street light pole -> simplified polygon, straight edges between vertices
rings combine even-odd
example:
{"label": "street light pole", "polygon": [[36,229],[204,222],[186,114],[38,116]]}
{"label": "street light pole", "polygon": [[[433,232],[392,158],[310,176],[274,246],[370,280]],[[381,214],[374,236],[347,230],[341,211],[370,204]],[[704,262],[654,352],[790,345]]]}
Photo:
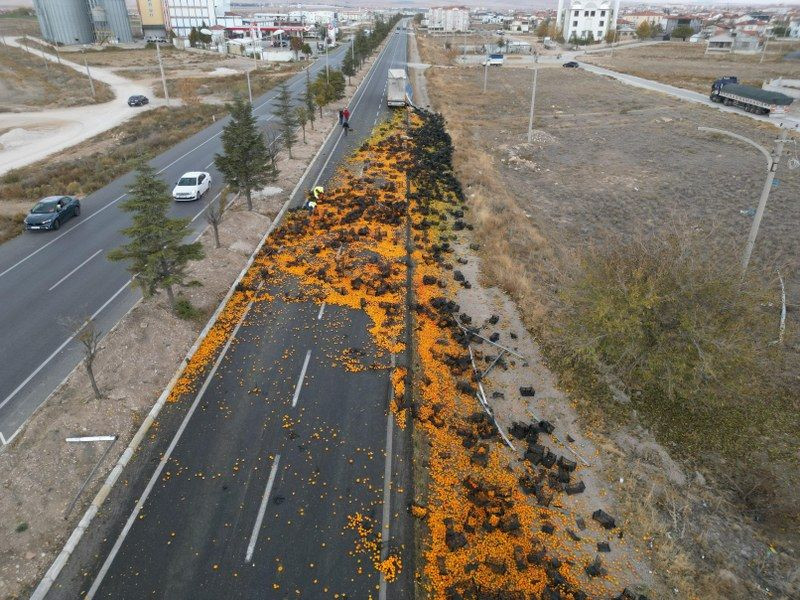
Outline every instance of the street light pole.
{"label": "street light pole", "polygon": [[326,70],[326,82],[329,82],[329,60],[328,45],[328,41],[327,36],[325,40],[325,44]]}
{"label": "street light pole", "polygon": [[488,69],[489,63],[489,55],[487,55],[484,64],[484,73],[483,92],[485,95],[487,88]]}
{"label": "street light pole", "polygon": [[750,231],[741,262],[742,274],[746,273],[765,208],[773,183],[778,164],[788,137],[787,128],[781,127],[781,132],[771,153],[765,148],[756,142],[744,136],[726,130],[704,127],[699,127],[698,130],[729,136],[757,148],[767,158],[768,171],[759,202]]}
{"label": "street light pole", "polygon": [[529,120],[529,125],[528,129],[527,142],[530,143],[532,142],[532,135],[534,118],[535,100],[538,71],[538,68],[535,68],[532,89],[531,102]]}
{"label": "street light pole", "polygon": [[246,70],[246,76],[248,89],[249,101],[252,106],[253,101],[252,96],[252,90],[249,70]]}
{"label": "street light pole", "polygon": [[166,100],[166,104],[169,105],[170,98],[169,97],[168,89],[165,77],[162,60],[160,52],[160,45],[157,40],[155,43],[157,54],[157,58],[159,66],[164,94]]}

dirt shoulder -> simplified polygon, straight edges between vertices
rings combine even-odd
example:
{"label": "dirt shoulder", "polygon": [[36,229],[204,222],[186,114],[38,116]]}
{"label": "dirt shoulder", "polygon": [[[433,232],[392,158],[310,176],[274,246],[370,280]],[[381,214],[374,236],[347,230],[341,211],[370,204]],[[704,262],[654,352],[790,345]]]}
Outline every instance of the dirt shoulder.
{"label": "dirt shoulder", "polygon": [[103,103],[112,100],[114,95],[110,87],[101,81],[95,82],[95,97],[91,92],[87,78],[68,67],[39,60],[35,60],[23,50],[4,44],[0,49],[0,112],[17,112],[38,109],[79,106]]}
{"label": "dirt shoulder", "polygon": [[586,54],[581,56],[580,60],[632,75],[703,93],[708,93],[714,80],[723,76],[734,75],[739,77],[740,82],[760,88],[763,82],[780,77],[795,78],[800,70],[797,60],[784,59],[785,54],[800,47],[800,43],[793,44],[778,42],[769,45],[763,61],[760,54],[706,53],[705,43],[692,44],[678,41],[641,47],[615,49],[613,57],[608,54]]}
{"label": "dirt shoulder", "polygon": [[[663,235],[682,226],[727,240],[734,247],[745,239],[750,222],[746,213],[757,200],[763,181],[763,157],[721,139],[709,139],[696,130],[699,124],[733,130],[769,145],[775,132],[745,119],[684,103],[653,92],[632,92],[623,84],[576,70],[543,67],[539,69],[533,141],[526,142],[532,71],[506,68],[489,71],[488,93],[482,95],[483,69],[452,67],[442,40],[420,37],[421,62],[433,65],[424,71],[432,108],[442,112],[455,145],[454,163],[470,208],[465,220],[475,229],[456,250],[466,263],[458,268],[473,287],[460,293],[459,304],[472,320],[507,342],[525,349],[526,365],[493,372],[492,389],[503,393],[493,401],[499,421],[551,419],[561,440],[575,439],[573,447],[590,465],[581,466],[581,477],[622,525],[632,560],[614,561],[623,582],[636,575],[651,598],[768,598],[773,592],[788,598],[798,591],[791,579],[799,542],[784,526],[796,518],[759,494],[757,485],[749,496],[733,488],[722,465],[684,459],[646,426],[646,416],[629,411],[631,399],[597,373],[584,371],[574,356],[564,356],[557,344],[560,290],[572,273],[581,251],[612,236]],[[787,171],[784,190],[773,196],[759,236],[758,265],[767,270],[777,263],[791,280],[790,303],[797,304],[797,249],[786,237],[785,216],[796,211],[790,199],[800,193],[800,182]],[[468,250],[470,235],[481,244],[477,267]],[[534,386],[535,399],[520,397],[519,386]],[[790,493],[791,467],[785,482],[772,489]],[[485,326],[491,313],[500,317],[497,327]],[[488,356],[496,356],[497,349],[482,349]]]}
{"label": "dirt shoulder", "polygon": [[[328,109],[313,131],[307,129],[307,143],[294,146],[292,160],[282,153],[278,164],[281,174],[275,188],[268,188],[255,199],[255,211],[248,212],[237,199],[220,226],[221,249],[214,249],[211,230],[200,237],[207,257],[190,265],[190,277],[203,285],[186,287],[182,292],[203,315],[194,321],[180,320],[167,309],[165,297],[139,303],[103,338],[95,367],[98,382],[106,397],[99,401],[93,400],[89,380],[80,364],[25,425],[13,443],[0,451],[0,521],[0,598],[26,598],[56,556],[96,492],[191,346],[204,323],[218,305],[325,138],[336,115]],[[101,444],[67,444],[64,438],[75,435],[102,435],[119,434],[119,440],[91,479],[67,519],[65,512],[106,448]],[[345,92],[351,95],[372,64],[370,58]]]}

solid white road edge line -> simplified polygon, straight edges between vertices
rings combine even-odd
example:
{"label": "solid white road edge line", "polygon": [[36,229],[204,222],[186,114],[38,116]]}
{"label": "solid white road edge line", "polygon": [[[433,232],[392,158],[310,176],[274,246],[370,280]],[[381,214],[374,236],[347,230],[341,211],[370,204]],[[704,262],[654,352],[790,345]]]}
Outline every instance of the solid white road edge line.
{"label": "solid white road edge line", "polygon": [[319,312],[317,316],[317,320],[321,320],[326,306],[326,302],[324,300],[322,304],[321,304]]}
{"label": "solid white road edge line", "polygon": [[[381,546],[381,561],[385,560],[388,555],[390,531],[390,500],[392,468],[393,442],[393,414],[391,410],[391,404],[394,399],[394,388],[390,377],[389,386],[389,401],[387,421],[387,428],[385,453],[385,462],[383,496],[382,517]],[[387,590],[387,583],[384,575],[381,571],[379,587],[379,600],[386,600]],[[393,372],[396,365],[395,355],[391,354],[391,372]]]}
{"label": "solid white road edge line", "polygon": [[306,354],[299,378],[297,382],[295,390],[292,401],[292,407],[296,406],[298,401],[307,370],[311,355],[311,350],[308,350]]}
{"label": "solid white road edge line", "polygon": [[251,535],[246,554],[245,561],[249,563],[253,555],[259,532],[261,528],[267,505],[277,472],[280,459],[280,454],[276,454],[269,476],[268,480],[253,529]]}
{"label": "solid white road edge line", "polygon": [[100,249],[89,257],[60,279],[52,286],[47,291],[51,291],[63,282],[82,267],[103,251],[104,250]]}
{"label": "solid white road edge line", "polygon": [[158,465],[115,542],[86,595],[84,600],[91,600],[97,592],[102,582],[124,541],[171,456],[196,409],[214,377],[219,367],[237,334],[253,303],[251,300],[213,365],[205,380],[166,451],[162,456]]}
{"label": "solid white road edge line", "polygon": [[[247,263],[231,286],[214,313],[198,336],[157,401],[108,476],[61,551],[32,594],[29,600],[43,600],[63,568],[122,472],[162,409],[171,390],[183,372],[185,363],[189,360],[216,321],[240,282],[249,269],[271,233],[279,224],[289,205],[290,200],[310,171],[331,136],[336,130],[335,122],[326,139],[310,162],[298,183],[250,257]],[[8,444],[20,432],[21,426],[7,442]],[[129,280],[116,294],[120,293],[130,284]],[[101,309],[115,298],[114,294]],[[376,63],[387,47],[376,57]]]}

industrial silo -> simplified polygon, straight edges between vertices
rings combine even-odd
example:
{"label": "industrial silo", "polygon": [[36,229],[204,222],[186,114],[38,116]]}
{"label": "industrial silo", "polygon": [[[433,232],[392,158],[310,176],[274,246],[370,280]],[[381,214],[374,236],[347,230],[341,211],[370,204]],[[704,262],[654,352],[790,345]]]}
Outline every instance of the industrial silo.
{"label": "industrial silo", "polygon": [[94,25],[96,42],[104,42],[108,37],[122,43],[132,42],[133,38],[125,0],[85,0],[88,4]]}
{"label": "industrial silo", "polygon": [[90,12],[86,0],[33,0],[42,35],[47,41],[66,45],[77,44],[88,44],[94,42],[94,35]]}

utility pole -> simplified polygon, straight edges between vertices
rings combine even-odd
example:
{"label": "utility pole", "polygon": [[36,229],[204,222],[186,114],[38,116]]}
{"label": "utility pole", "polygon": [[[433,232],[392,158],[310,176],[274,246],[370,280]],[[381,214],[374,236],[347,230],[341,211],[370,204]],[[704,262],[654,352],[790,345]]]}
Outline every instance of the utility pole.
{"label": "utility pole", "polygon": [[530,143],[532,142],[532,135],[534,118],[535,100],[538,71],[538,68],[535,68],[532,89],[531,102],[529,120],[529,125],[528,129],[527,142]]}
{"label": "utility pole", "polygon": [[246,72],[246,76],[248,89],[249,101],[252,107],[253,100],[252,95],[252,90],[250,77],[250,73],[247,69]]}
{"label": "utility pole", "polygon": [[484,73],[483,92],[485,95],[487,88],[488,69],[489,63],[489,55],[487,55],[484,64]]}
{"label": "utility pole", "polygon": [[61,65],[60,53],[57,45],[54,45],[54,49],[57,57],[58,64]]}
{"label": "utility pole", "polygon": [[761,58],[760,56],[759,64],[763,63],[767,46],[769,40],[769,36],[765,36],[765,40],[762,49]]}
{"label": "utility pole", "polygon": [[161,76],[164,94],[166,101],[166,103],[169,107],[169,102],[170,100],[162,61],[160,51],[160,45],[157,40],[155,43],[157,53],[157,57]]}
{"label": "utility pole", "polygon": [[760,144],[744,136],[726,130],[704,127],[699,127],[698,130],[729,136],[759,149],[767,160],[768,168],[767,176],[764,184],[759,202],[750,231],[741,262],[742,274],[746,273],[760,225],[774,180],[776,170],[785,145],[788,139],[788,129],[781,124],[781,132],[771,153]]}
{"label": "utility pole", "polygon": [[325,48],[326,66],[325,64],[326,72],[326,82],[329,83],[329,62],[328,43],[328,39],[326,36],[325,43]]}
{"label": "utility pole", "polygon": [[82,47],[81,49],[83,56],[85,66],[88,78],[89,78],[90,86],[93,99],[96,97],[95,93],[95,89],[93,81],[86,56],[85,52],[85,48]]}

